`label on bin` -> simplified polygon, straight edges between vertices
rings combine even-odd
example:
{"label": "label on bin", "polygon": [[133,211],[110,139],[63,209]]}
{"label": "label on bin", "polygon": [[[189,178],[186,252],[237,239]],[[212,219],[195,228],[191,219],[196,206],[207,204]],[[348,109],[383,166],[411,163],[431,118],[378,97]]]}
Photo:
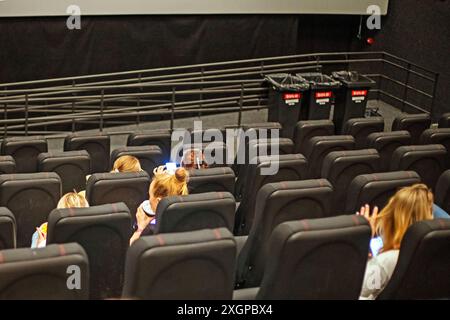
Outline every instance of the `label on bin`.
{"label": "label on bin", "polygon": [[356,103],[360,103],[364,101],[367,95],[368,91],[366,90],[352,90],[352,101]]}
{"label": "label on bin", "polygon": [[291,105],[293,105],[299,102],[301,98],[301,93],[286,93],[283,95],[283,99],[284,99],[286,104]]}
{"label": "label on bin", "polygon": [[324,105],[325,104],[330,103],[330,99],[332,98],[332,91],[328,91],[324,92],[316,92],[315,96],[316,100],[316,103],[320,105]]}

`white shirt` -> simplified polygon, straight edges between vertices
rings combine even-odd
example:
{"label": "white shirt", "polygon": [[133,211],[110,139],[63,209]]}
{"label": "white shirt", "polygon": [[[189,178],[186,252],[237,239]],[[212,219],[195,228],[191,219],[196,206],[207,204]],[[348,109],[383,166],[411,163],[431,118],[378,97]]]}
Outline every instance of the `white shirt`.
{"label": "white shirt", "polygon": [[382,292],[387,285],[392,276],[397,263],[399,254],[399,250],[391,250],[382,253],[377,256],[370,259],[367,264],[364,279],[361,295],[359,299],[372,300],[376,299],[378,295]]}

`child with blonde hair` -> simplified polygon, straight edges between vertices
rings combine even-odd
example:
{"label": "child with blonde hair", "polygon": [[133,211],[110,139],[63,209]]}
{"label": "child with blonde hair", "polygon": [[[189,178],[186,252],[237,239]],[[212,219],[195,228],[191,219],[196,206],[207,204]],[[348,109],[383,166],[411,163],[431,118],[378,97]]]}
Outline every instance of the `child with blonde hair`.
{"label": "child with blonde hair", "polygon": [[148,209],[144,209],[142,204],[138,209],[136,213],[137,229],[132,236],[130,240],[130,245],[142,235],[145,235],[151,232],[151,223],[155,222],[155,215],[157,206],[162,199],[169,196],[180,195],[188,195],[188,189],[187,183],[188,179],[188,171],[182,167],[177,169],[174,174],[171,173],[164,169],[164,165],[154,169],[154,176],[150,185],[149,192]]}
{"label": "child with blonde hair", "polygon": [[[57,205],[57,209],[72,208],[79,208],[90,207],[85,197],[81,195],[75,191],[66,194],[62,197],[60,199]],[[36,228],[36,232],[32,235],[32,243],[31,248],[46,247],[46,242],[48,222],[44,222],[40,227]]]}

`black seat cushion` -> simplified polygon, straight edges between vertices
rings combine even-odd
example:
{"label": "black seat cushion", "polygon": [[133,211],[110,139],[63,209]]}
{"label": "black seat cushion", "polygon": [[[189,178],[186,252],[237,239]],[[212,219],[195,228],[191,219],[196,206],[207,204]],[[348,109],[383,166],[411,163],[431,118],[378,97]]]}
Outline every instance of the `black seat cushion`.
{"label": "black seat cushion", "polygon": [[329,136],[334,135],[335,131],[334,123],[330,120],[309,120],[307,121],[301,121],[297,123],[294,134],[294,153],[298,153],[305,154],[308,141],[312,138],[316,136]]}
{"label": "black seat cushion", "polygon": [[91,160],[91,173],[99,173],[111,171],[110,170],[109,166],[110,162],[110,137],[107,135],[94,135],[86,136],[88,135],[69,134],[64,141],[64,151],[68,151],[85,150],[89,153]]}
{"label": "black seat cushion", "polygon": [[392,131],[407,130],[411,135],[411,144],[415,145],[419,143],[420,136],[425,130],[430,128],[431,124],[431,119],[430,115],[426,114],[402,114],[404,115],[397,116],[394,121],[392,125]]}
{"label": "black seat cushion", "polygon": [[381,117],[371,117],[369,118],[357,118],[349,119],[345,124],[343,130],[343,134],[348,135],[352,135],[355,139],[356,149],[362,149],[366,147],[366,140],[369,135],[373,133],[380,132],[384,132],[384,119]]}
{"label": "black seat cushion", "polygon": [[438,128],[450,128],[450,113],[445,113],[444,115],[443,113],[439,120],[438,124]]}
{"label": "black seat cushion", "polygon": [[208,229],[198,231],[157,235],[153,236],[141,237],[130,247],[127,253],[123,297],[156,300],[228,300],[232,298],[236,251],[236,244],[233,236],[226,228]]}
{"label": "black seat cushion", "polygon": [[25,248],[19,249],[13,249],[0,251],[0,300],[79,300],[88,299],[89,295],[89,277],[88,258],[83,248],[79,244],[73,243],[68,244],[58,244],[50,245],[44,248],[36,249]]}
{"label": "black seat cushion", "polygon": [[218,168],[194,169],[189,171],[189,179],[188,183],[189,193],[192,194],[208,192],[229,192],[234,195],[235,187],[235,176],[234,172],[231,168],[227,167],[216,167]]}
{"label": "black seat cushion", "polygon": [[333,188],[327,180],[323,179],[317,180],[291,181],[265,184],[259,191],[256,200],[255,215],[255,219],[246,242],[239,255],[238,262],[237,282],[240,287],[254,287],[259,286],[263,276],[266,261],[272,257],[269,251],[269,239],[276,226],[283,222],[296,220],[323,218],[329,216],[331,207],[331,203],[329,200],[333,192]]}
{"label": "black seat cushion", "polygon": [[349,214],[354,212],[345,212],[345,203],[347,196],[349,187],[354,178],[360,175],[374,173],[378,171],[379,157],[378,152],[374,149],[366,149],[364,150],[336,151],[328,154],[324,160],[322,171],[322,177],[328,180],[333,186],[335,190],[331,199],[333,208],[334,215]]}
{"label": "black seat cushion", "polygon": [[31,238],[37,227],[46,222],[49,214],[56,207],[61,196],[61,181],[59,177],[56,173],[36,173],[32,174],[22,174],[0,175],[0,206],[6,207],[13,213],[17,223],[17,247],[29,247],[31,244]]}
{"label": "black seat cushion", "polygon": [[2,155],[10,155],[14,158],[16,165],[16,173],[33,173],[37,172],[37,167],[38,165],[37,158],[40,153],[47,152],[47,142],[45,138],[40,136],[34,137],[19,137],[5,138],[2,143],[1,152]]}
{"label": "black seat cushion", "polygon": [[400,147],[393,153],[390,170],[393,171],[414,171],[418,173],[424,183],[430,188],[434,188],[440,175],[448,168],[447,161],[447,152],[444,146],[439,144],[437,145],[426,145],[406,146]]}
{"label": "black seat cushion", "polygon": [[0,156],[0,174],[11,174],[16,172],[16,164],[14,158],[11,156]]}
{"label": "black seat cushion", "polygon": [[436,186],[434,194],[435,194],[435,203],[447,212],[450,212],[450,170],[446,170],[439,178],[437,183]]}
{"label": "black seat cushion", "polygon": [[0,207],[0,250],[16,248],[16,232],[17,228],[16,221],[14,216],[8,208],[4,207]]}
{"label": "black seat cushion", "polygon": [[367,137],[366,146],[368,148],[376,149],[380,156],[380,172],[385,172],[389,171],[391,162],[392,156],[395,150],[399,147],[403,146],[407,146],[411,144],[411,134],[407,131],[395,131],[391,132],[386,132],[372,133]]}
{"label": "black seat cushion", "polygon": [[408,229],[402,241],[398,260],[391,278],[387,285],[377,298],[383,300],[387,299],[391,300],[396,299],[406,300],[419,299],[450,299],[450,279],[449,275],[450,265],[450,219],[437,219],[417,222]]}
{"label": "black seat cushion", "polygon": [[324,159],[330,152],[337,151],[353,150],[355,147],[355,142],[353,137],[348,135],[343,136],[316,136],[309,140],[306,147],[305,155],[308,160],[308,169],[309,173],[308,177],[312,179],[320,178],[321,174],[322,164]]}
{"label": "black seat cushion", "polygon": [[41,172],[54,172],[58,174],[61,179],[62,185],[62,193],[64,194],[68,192],[85,190],[86,186],[86,177],[90,171],[90,157],[88,152],[84,150],[79,151],[72,151],[52,153],[41,153],[38,157],[38,170]]}
{"label": "black seat cushion", "polygon": [[161,233],[182,232],[198,230],[209,228],[227,228],[231,231],[233,230],[236,205],[233,195],[227,192],[211,192],[206,193],[182,196],[170,196],[163,199],[159,202],[156,212],[156,220],[155,233]]}
{"label": "black seat cushion", "polygon": [[99,205],[120,202],[124,202],[129,209],[133,220],[133,225],[135,222],[135,215],[140,204],[149,198],[149,194],[150,178],[146,172],[142,171],[143,172],[129,173],[100,173],[92,175],[87,182],[86,197],[90,205]]}
{"label": "black seat cushion", "polygon": [[171,153],[171,135],[170,130],[150,130],[146,131],[143,131],[130,134],[127,141],[127,146],[148,146],[152,145],[160,147],[163,155],[163,162],[169,162]]}
{"label": "black seat cushion", "polygon": [[307,162],[304,156],[300,154],[260,157],[256,159],[257,164],[250,164],[249,171],[243,197],[236,214],[235,229],[235,234],[242,235],[248,235],[253,222],[255,210],[256,199],[259,189],[266,184],[284,181],[292,181],[305,180],[308,174],[307,167]]}
{"label": "black seat cushion", "polygon": [[283,300],[358,299],[365,271],[371,234],[371,229],[367,220],[360,216],[353,215],[329,218],[286,222],[276,227],[272,234],[269,245],[271,256],[267,261],[261,286],[256,298],[258,300]]}
{"label": "black seat cushion", "polygon": [[124,203],[114,203],[100,206],[94,206],[87,208],[55,209],[49,214],[47,244],[55,243],[59,244],[73,242],[79,243],[86,251],[89,259],[90,279],[90,299],[99,299],[120,297],[123,285],[125,257],[132,231],[130,211]]}
{"label": "black seat cushion", "polygon": [[376,173],[357,176],[351,183],[347,191],[346,209],[345,212],[352,213],[356,213],[360,208],[366,204],[368,204],[372,207],[377,206],[381,210],[387,204],[390,197],[394,195],[400,188],[410,186],[421,182],[420,177],[416,172],[410,171],[397,171],[399,172]]}
{"label": "black seat cushion", "polygon": [[438,129],[428,129],[424,131],[420,137],[419,143],[424,145],[431,144],[441,144],[445,146],[447,150],[447,152],[450,152],[450,128],[440,128]]}

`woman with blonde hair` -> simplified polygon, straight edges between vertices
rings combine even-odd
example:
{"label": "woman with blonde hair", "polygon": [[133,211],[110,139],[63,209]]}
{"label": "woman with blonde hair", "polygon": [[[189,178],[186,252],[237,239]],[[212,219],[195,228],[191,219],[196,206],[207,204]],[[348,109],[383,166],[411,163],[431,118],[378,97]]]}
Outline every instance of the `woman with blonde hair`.
{"label": "woman with blonde hair", "polygon": [[[70,192],[61,197],[57,205],[57,209],[72,208],[81,208],[90,207],[85,197],[74,191],[75,192]],[[44,222],[40,227],[36,228],[36,232],[32,235],[32,243],[31,248],[44,247],[46,246],[46,242],[48,222]]]}
{"label": "woman with blonde hair", "polygon": [[151,234],[151,226],[155,224],[155,215],[158,204],[165,197],[177,195],[188,195],[188,189],[187,183],[188,179],[188,171],[184,168],[178,168],[173,174],[167,171],[163,165],[154,170],[154,176],[149,188],[149,200],[143,203],[137,210],[136,216],[137,228],[130,240],[130,245],[142,235]]}
{"label": "woman with blonde hair", "polygon": [[115,161],[111,172],[138,172],[142,171],[142,169],[139,161],[136,157],[128,155],[118,157]]}
{"label": "woman with blonde hair", "polygon": [[388,203],[379,214],[378,207],[374,208],[371,215],[369,205],[365,205],[357,214],[365,217],[369,221],[372,228],[373,236],[378,236],[382,244],[378,255],[370,257],[366,269],[361,295],[361,299],[374,299],[383,291],[393,274],[399,255],[399,251],[402,240],[409,227],[415,223],[424,220],[429,220],[433,219],[433,195],[430,189],[424,184],[418,184],[400,189],[395,195],[391,197]]}

